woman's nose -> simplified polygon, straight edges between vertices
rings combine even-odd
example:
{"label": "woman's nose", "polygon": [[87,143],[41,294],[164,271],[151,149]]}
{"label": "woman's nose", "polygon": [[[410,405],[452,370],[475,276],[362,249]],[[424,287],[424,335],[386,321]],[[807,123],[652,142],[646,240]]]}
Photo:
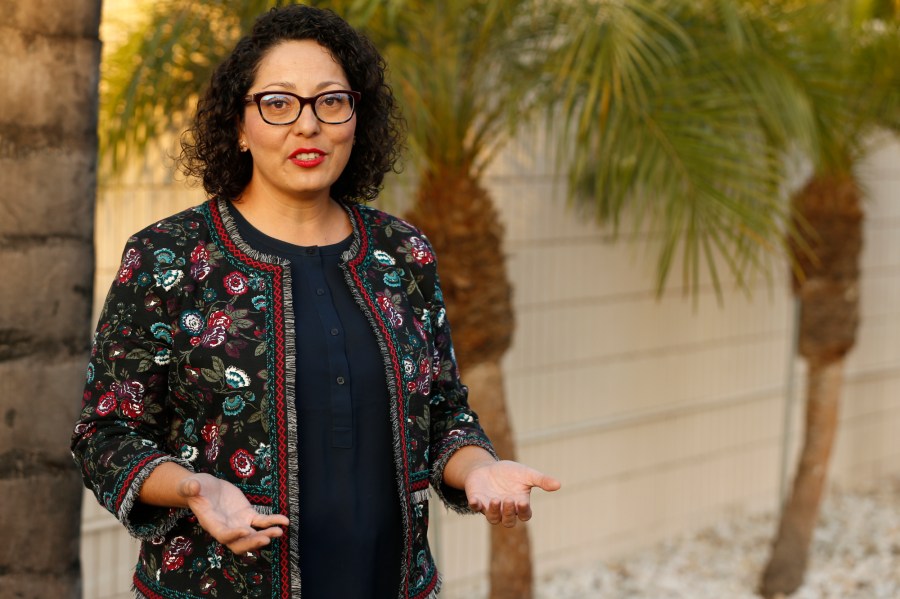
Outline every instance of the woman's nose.
{"label": "woman's nose", "polygon": [[317,133],[320,129],[321,123],[315,115],[312,104],[309,104],[302,107],[299,115],[293,126],[295,132],[301,135],[308,137]]}

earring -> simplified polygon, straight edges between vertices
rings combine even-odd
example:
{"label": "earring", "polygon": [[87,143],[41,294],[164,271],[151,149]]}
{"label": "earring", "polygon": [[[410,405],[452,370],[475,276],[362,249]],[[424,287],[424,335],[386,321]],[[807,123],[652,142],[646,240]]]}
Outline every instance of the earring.
{"label": "earring", "polygon": [[245,140],[240,140],[239,144],[239,148],[241,152],[247,152],[249,148]]}

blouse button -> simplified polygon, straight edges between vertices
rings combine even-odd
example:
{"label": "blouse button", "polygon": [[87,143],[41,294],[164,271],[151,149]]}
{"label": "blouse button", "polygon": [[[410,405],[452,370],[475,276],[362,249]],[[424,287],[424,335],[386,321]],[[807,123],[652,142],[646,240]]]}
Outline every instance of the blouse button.
{"label": "blouse button", "polygon": [[336,328],[332,328],[330,332],[332,336],[336,336],[339,334],[339,330]]}
{"label": "blouse button", "polygon": [[316,290],[316,294],[320,296],[324,295],[325,294],[325,290],[322,288],[317,288]]}
{"label": "blouse button", "polygon": [[340,376],[338,377],[337,377],[336,381],[339,385],[343,385],[345,382],[345,381],[344,377]]}

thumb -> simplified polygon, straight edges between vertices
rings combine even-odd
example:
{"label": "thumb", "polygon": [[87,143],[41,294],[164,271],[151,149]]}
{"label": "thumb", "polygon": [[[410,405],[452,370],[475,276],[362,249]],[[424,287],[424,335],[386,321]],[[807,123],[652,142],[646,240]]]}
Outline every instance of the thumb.
{"label": "thumb", "polygon": [[189,498],[199,496],[201,491],[201,484],[195,477],[187,477],[179,483],[178,492],[182,497]]}
{"label": "thumb", "polygon": [[555,491],[561,488],[561,482],[554,477],[538,472],[537,471],[534,481],[534,486],[535,486],[549,492]]}

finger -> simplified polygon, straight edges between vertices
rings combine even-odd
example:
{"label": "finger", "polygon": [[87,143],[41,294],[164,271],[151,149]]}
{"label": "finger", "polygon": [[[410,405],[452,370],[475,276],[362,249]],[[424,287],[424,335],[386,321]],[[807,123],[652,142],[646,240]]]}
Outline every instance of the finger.
{"label": "finger", "polygon": [[227,544],[227,547],[234,553],[240,555],[259,549],[266,546],[270,543],[269,537],[262,535],[254,535],[252,536],[248,536]]}
{"label": "finger", "polygon": [[284,533],[283,529],[279,527],[272,527],[268,528],[257,530],[258,534],[263,535],[269,539],[281,537]]}
{"label": "finger", "polygon": [[269,515],[259,515],[253,518],[251,525],[257,529],[262,529],[272,527],[285,526],[289,526],[289,519],[285,516],[281,514],[273,514]]}
{"label": "finger", "polygon": [[469,506],[473,511],[477,512],[482,513],[486,512],[488,505],[486,498],[481,495],[473,494],[469,501]]}
{"label": "finger", "polygon": [[504,527],[511,528],[516,525],[516,502],[507,500],[503,502],[501,510],[501,521]]}
{"label": "finger", "polygon": [[561,488],[561,481],[560,481],[554,477],[541,473],[537,473],[533,486],[535,486],[549,492],[555,491]]}
{"label": "finger", "polygon": [[201,487],[200,482],[194,478],[188,477],[179,483],[178,491],[181,496],[187,498],[195,497],[200,495]]}
{"label": "finger", "polygon": [[532,511],[529,499],[521,499],[516,502],[516,510],[518,519],[524,522],[530,520],[532,516]]}
{"label": "finger", "polygon": [[252,539],[257,532],[255,529],[248,527],[229,527],[214,531],[209,531],[219,542],[230,547],[235,544],[245,542],[249,539]]}
{"label": "finger", "polygon": [[492,524],[496,524],[500,523],[502,518],[501,513],[501,502],[497,499],[491,499],[485,511],[483,512],[487,520]]}

